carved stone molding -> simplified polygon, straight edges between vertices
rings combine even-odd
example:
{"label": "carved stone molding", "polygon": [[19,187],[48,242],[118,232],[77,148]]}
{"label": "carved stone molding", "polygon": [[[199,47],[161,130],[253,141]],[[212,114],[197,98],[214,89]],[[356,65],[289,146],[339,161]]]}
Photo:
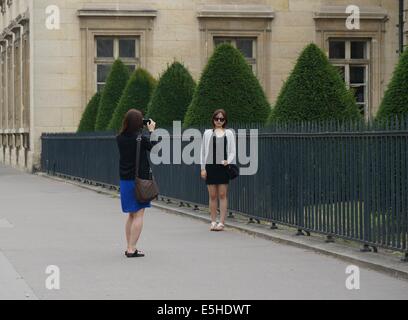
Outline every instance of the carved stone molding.
{"label": "carved stone molding", "polygon": [[[318,12],[315,12],[315,19],[346,19],[350,14],[346,13],[347,6],[322,6]],[[360,12],[360,20],[380,20],[384,21],[388,20],[388,15],[387,10],[379,6],[359,6]]]}
{"label": "carved stone molding", "polygon": [[226,5],[200,5],[197,14],[198,18],[253,18],[274,19],[274,13],[270,6],[260,5],[234,5],[228,4]]}
{"label": "carved stone molding", "polygon": [[80,17],[156,17],[158,11],[149,6],[136,4],[95,4],[89,3],[91,4],[85,4],[83,8],[79,10],[77,15]]}

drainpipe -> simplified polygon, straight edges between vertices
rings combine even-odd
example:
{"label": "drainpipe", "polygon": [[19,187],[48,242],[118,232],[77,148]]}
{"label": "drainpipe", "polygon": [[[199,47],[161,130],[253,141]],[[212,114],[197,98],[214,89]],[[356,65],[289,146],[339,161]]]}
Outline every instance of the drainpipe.
{"label": "drainpipe", "polygon": [[399,52],[400,56],[403,52],[404,48],[404,0],[399,0],[399,26],[398,24],[399,30]]}

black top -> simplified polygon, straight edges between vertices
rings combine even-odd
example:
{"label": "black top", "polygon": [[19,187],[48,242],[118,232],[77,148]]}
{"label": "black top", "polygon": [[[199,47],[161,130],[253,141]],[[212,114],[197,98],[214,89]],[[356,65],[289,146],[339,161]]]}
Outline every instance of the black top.
{"label": "black top", "polygon": [[[137,133],[133,134],[129,134],[125,133],[125,134],[118,135],[116,139],[120,155],[120,180],[134,180],[135,178],[136,159],[137,137]],[[139,168],[139,177],[142,179],[149,179],[151,170],[147,152],[152,150],[153,146],[159,142],[150,141],[151,132],[143,132],[142,136],[141,147],[140,163]]]}
{"label": "black top", "polygon": [[223,161],[227,159],[227,139],[226,135],[225,135],[221,137],[217,137],[215,133],[213,133],[213,137],[210,146],[208,155],[207,164],[222,164],[222,160]]}

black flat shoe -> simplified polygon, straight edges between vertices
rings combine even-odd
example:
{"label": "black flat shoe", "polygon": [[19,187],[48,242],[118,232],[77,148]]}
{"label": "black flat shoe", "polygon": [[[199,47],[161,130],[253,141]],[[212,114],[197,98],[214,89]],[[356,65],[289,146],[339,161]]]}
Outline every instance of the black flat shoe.
{"label": "black flat shoe", "polygon": [[137,250],[132,254],[129,254],[126,250],[125,254],[127,258],[132,258],[145,257],[145,254]]}

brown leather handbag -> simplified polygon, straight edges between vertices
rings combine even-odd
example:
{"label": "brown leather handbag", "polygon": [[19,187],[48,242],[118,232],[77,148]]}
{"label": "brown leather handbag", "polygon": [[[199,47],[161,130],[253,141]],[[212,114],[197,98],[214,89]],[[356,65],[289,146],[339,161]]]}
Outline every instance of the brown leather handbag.
{"label": "brown leather handbag", "polygon": [[135,191],[135,195],[138,202],[142,203],[146,203],[151,201],[157,198],[159,194],[159,189],[153,175],[151,173],[151,179],[147,180],[139,178],[139,172],[140,156],[142,136],[141,134],[137,137],[136,160],[136,167],[135,186],[136,184]]}

